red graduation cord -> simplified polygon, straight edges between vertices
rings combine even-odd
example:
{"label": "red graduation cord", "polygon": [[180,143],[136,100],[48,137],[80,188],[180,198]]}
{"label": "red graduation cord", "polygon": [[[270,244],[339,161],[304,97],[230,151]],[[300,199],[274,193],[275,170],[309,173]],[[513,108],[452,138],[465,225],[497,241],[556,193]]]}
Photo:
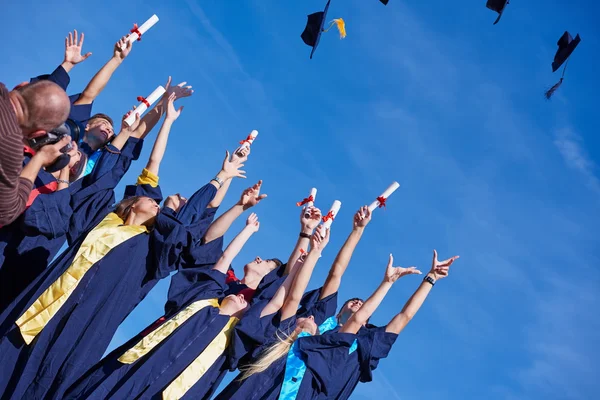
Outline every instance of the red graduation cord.
{"label": "red graduation cord", "polygon": [[142,33],[139,31],[137,23],[134,23],[134,25],[132,29],[129,31],[132,33],[136,33],[138,34],[138,38],[137,41],[141,41],[142,37]]}
{"label": "red graduation cord", "polygon": [[143,103],[149,108],[150,108],[150,104],[147,100],[147,99],[141,96],[139,96],[138,95],[137,100]]}
{"label": "red graduation cord", "polygon": [[314,198],[311,194],[308,198],[304,198],[301,202],[296,202],[297,206],[301,206],[306,204],[310,202],[314,202]]}

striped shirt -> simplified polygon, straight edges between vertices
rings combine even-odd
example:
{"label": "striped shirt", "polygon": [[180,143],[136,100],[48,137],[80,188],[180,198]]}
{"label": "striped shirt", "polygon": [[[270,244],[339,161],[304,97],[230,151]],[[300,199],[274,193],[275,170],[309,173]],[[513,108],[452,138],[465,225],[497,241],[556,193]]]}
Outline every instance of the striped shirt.
{"label": "striped shirt", "polygon": [[23,138],[22,133],[5,85],[0,82],[0,226],[7,225],[16,219],[25,209],[29,195],[32,189],[33,183],[27,179],[20,177],[23,165]]}

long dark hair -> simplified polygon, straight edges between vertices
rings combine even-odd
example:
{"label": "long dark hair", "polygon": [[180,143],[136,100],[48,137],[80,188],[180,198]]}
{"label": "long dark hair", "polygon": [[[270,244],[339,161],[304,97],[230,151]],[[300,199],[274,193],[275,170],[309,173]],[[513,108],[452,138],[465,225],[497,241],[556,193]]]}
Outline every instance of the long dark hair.
{"label": "long dark hair", "polygon": [[116,206],[114,211],[121,220],[126,221],[132,210],[132,207],[140,200],[142,196],[134,196],[132,197],[126,198],[120,201]]}

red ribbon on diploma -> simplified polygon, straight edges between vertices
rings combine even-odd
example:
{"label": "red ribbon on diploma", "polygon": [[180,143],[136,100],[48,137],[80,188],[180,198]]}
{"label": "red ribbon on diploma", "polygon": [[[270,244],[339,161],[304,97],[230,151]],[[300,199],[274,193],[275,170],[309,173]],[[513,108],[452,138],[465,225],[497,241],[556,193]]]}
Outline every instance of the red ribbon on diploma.
{"label": "red ribbon on diploma", "polygon": [[334,217],[333,211],[329,211],[327,215],[325,215],[322,219],[323,222],[327,222],[330,218],[333,222],[335,218]]}
{"label": "red ribbon on diploma", "polygon": [[147,100],[147,99],[141,96],[139,96],[138,95],[137,100],[143,103],[149,108],[150,108],[150,104]]}
{"label": "red ribbon on diploma", "polygon": [[378,203],[379,201],[379,206],[377,207],[381,208],[386,206],[386,200],[388,200],[384,197],[381,196],[377,198]]}
{"label": "red ribbon on diploma", "polygon": [[137,24],[135,22],[134,25],[132,29],[129,31],[132,33],[136,33],[138,34],[138,38],[137,41],[141,41],[142,35],[138,28],[139,28]]}
{"label": "red ribbon on diploma", "polygon": [[239,142],[241,146],[242,145],[246,143],[251,144],[250,140],[252,140],[253,139],[251,135],[248,135],[248,137],[246,139]]}
{"label": "red ribbon on diploma", "polygon": [[297,206],[301,206],[306,204],[310,202],[314,202],[314,198],[311,194],[309,197],[304,199],[300,202],[296,202]]}

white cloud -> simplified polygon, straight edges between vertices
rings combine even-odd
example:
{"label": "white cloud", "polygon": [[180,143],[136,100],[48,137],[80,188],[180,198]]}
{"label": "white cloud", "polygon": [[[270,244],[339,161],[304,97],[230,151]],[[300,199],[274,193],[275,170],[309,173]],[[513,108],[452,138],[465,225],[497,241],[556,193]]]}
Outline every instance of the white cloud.
{"label": "white cloud", "polygon": [[585,148],[583,138],[573,129],[569,127],[558,129],[555,134],[555,138],[554,143],[560,152],[568,166],[573,169],[582,174],[586,180],[587,185],[598,194],[600,194],[600,181],[596,174],[598,167],[594,162]]}

